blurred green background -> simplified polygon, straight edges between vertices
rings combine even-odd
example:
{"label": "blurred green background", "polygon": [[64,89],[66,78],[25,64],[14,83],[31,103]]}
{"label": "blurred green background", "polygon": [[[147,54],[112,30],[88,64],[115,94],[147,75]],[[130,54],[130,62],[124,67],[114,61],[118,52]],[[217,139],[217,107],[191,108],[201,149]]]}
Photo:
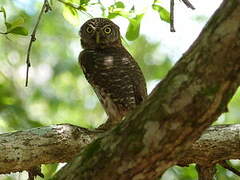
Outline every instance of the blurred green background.
{"label": "blurred green background", "polygon": [[[29,86],[24,88],[26,67],[25,62],[31,32],[36,22],[43,1],[37,0],[28,1],[20,0],[1,0],[0,5],[6,12],[6,21],[13,24],[20,19],[20,26],[29,31],[28,36],[18,35],[19,31],[0,36],[0,133],[60,123],[69,123],[90,128],[96,127],[105,121],[106,116],[93,91],[86,81],[78,64],[78,55],[81,50],[78,32],[80,25],[90,18],[102,16],[112,18],[120,26],[124,44],[139,63],[146,78],[149,93],[153,88],[159,82],[195,39],[208,19],[221,2],[221,0],[213,0],[206,10],[204,5],[195,0],[191,2],[197,5],[197,10],[193,13],[182,4],[177,4],[176,15],[176,33],[169,33],[168,14],[168,0],[165,4],[158,1],[98,1],[86,1],[71,0],[65,1],[77,5],[81,4],[81,8],[88,12],[81,12],[64,5],[57,0],[51,0],[52,11],[44,15],[37,32],[37,40],[33,44],[31,55],[32,66],[30,69]],[[240,93],[239,90],[229,105],[229,112],[222,115],[215,124],[228,124],[237,123],[240,116]],[[169,169],[161,179],[167,180],[185,180],[198,179],[193,165],[184,168],[176,167]],[[229,179],[236,180],[240,178],[218,166],[217,179],[222,180]],[[26,180],[28,175],[24,172],[7,175],[0,175],[0,180],[9,180],[13,179]],[[43,172],[48,180],[61,165],[43,165]],[[7,32],[3,12],[0,12],[0,32]],[[239,161],[235,160],[230,162],[236,167],[240,166]],[[152,7],[153,3],[161,8]],[[181,23],[186,23],[183,27]]]}

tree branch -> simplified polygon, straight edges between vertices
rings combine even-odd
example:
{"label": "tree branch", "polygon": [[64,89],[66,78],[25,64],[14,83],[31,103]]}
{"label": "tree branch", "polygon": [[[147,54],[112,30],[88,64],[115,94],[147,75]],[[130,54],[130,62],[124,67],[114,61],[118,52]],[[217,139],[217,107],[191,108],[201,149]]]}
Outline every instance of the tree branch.
{"label": "tree branch", "polygon": [[33,167],[43,164],[62,162],[66,162],[71,160],[74,156],[78,154],[83,147],[93,141],[101,131],[93,131],[67,124],[61,125],[55,125],[47,127],[36,128],[27,130],[10,133],[0,134],[0,148],[1,152],[0,161],[0,174],[29,170]]}
{"label": "tree branch", "polygon": [[189,2],[191,1],[186,0],[182,0],[183,2],[187,7],[192,9],[193,10],[196,8]]}
{"label": "tree branch", "polygon": [[[68,162],[78,155],[80,151],[93,141],[104,134],[102,131],[90,130],[67,124],[63,124],[59,125],[55,125],[47,127],[36,128],[27,130],[10,133],[0,134],[0,147],[1,151],[0,162],[0,174],[4,174],[12,172],[16,172],[26,170],[30,170],[34,167],[39,166],[43,164],[63,162]],[[234,125],[220,125],[211,127],[205,131],[201,137],[186,151],[184,158],[180,159],[178,163],[181,167],[192,163],[196,163],[203,167],[210,167],[225,160],[232,159],[240,159],[240,138],[239,134],[240,130],[240,124]]]}
{"label": "tree branch", "polygon": [[196,167],[198,174],[198,180],[213,180],[214,178],[215,172],[216,174],[216,169],[215,165],[208,167],[202,166],[197,164]]}
{"label": "tree branch", "polygon": [[174,21],[174,0],[170,0],[170,32],[175,32]]}

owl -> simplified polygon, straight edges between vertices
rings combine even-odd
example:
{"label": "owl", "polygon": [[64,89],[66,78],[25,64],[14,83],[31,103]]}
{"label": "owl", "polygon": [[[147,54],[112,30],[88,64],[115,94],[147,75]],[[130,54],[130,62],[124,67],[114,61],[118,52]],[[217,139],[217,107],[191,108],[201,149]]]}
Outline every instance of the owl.
{"label": "owl", "polygon": [[79,33],[81,40],[81,45],[83,49],[79,56],[79,63],[87,80],[93,88],[108,116],[107,122],[101,127],[107,129],[120,122],[127,113],[131,111],[144,100],[147,96],[146,84],[145,79],[141,70],[137,63],[127,50],[122,45],[120,32],[118,26],[108,19],[104,18],[94,18],[85,22],[80,29]]}

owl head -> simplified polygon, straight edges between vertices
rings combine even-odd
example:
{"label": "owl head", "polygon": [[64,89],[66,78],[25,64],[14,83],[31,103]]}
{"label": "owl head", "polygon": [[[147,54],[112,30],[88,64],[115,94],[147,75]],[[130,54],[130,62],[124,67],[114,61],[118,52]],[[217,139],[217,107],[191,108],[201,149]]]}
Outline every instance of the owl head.
{"label": "owl head", "polygon": [[98,48],[102,49],[110,47],[117,47],[121,46],[121,41],[119,27],[110,20],[105,18],[94,18],[85,22],[82,26],[79,33],[81,38],[81,42],[82,48],[87,49],[94,49]]}

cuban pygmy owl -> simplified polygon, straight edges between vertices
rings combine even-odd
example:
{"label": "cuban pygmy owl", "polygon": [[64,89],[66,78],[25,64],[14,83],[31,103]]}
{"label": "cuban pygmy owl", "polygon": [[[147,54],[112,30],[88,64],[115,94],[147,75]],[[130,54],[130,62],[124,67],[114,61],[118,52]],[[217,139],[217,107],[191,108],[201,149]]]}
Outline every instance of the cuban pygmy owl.
{"label": "cuban pygmy owl", "polygon": [[87,80],[93,88],[106,112],[108,116],[108,121],[102,128],[108,128],[117,123],[130,111],[133,109],[145,99],[147,95],[146,84],[142,71],[134,59],[121,43],[121,36],[118,26],[108,19],[102,18],[93,18],[84,23],[81,28],[79,33],[81,38],[81,43],[83,50],[79,56],[79,62]]}

